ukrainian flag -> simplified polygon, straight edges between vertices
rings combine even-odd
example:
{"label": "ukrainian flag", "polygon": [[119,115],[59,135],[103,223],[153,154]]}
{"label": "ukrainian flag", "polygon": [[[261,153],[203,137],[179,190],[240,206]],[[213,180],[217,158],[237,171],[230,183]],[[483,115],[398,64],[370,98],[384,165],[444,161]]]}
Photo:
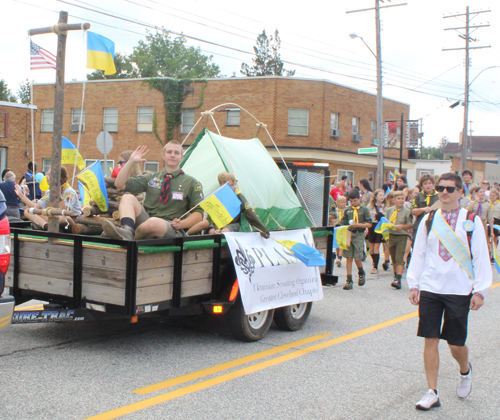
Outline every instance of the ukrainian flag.
{"label": "ukrainian flag", "polygon": [[394,174],[397,176],[401,176],[401,173],[400,173],[398,168],[396,166],[394,169]]}
{"label": "ukrainian flag", "polygon": [[[493,251],[494,263],[495,267],[500,274],[500,259],[498,255],[497,250],[493,242]],[[493,225],[493,228],[497,230],[500,230],[500,226],[498,225]]]}
{"label": "ukrainian flag", "polygon": [[218,228],[220,229],[229,224],[240,212],[241,206],[241,202],[236,194],[229,185],[226,183],[203,201],[199,204],[201,208],[205,210]]}
{"label": "ukrainian flag", "polygon": [[100,159],[93,164],[88,167],[83,171],[77,175],[77,178],[84,183],[90,196],[95,202],[101,211],[107,211],[109,207],[108,202],[108,197],[104,177],[101,166]]}
{"label": "ukrainian flag", "polygon": [[104,70],[104,75],[111,75],[117,72],[114,64],[115,46],[114,42],[107,38],[87,30],[87,68],[91,69]]}
{"label": "ukrainian flag", "polygon": [[82,182],[78,181],[78,187],[80,195],[80,201],[84,207],[90,205],[90,195],[88,191]]}
{"label": "ukrainian flag", "polygon": [[395,225],[389,221],[386,217],[382,217],[378,224],[376,226],[374,230],[375,232],[383,235],[384,239],[388,240],[389,234],[389,230],[395,230]]}
{"label": "ukrainian flag", "polygon": [[68,138],[62,137],[61,163],[62,165],[66,164],[75,165],[75,159],[76,155],[78,156],[76,161],[77,165],[80,170],[85,168],[85,163],[82,157],[73,144]]}
{"label": "ukrainian flag", "polygon": [[334,229],[333,240],[333,244],[332,248],[335,249],[340,249],[347,250],[348,248],[347,241],[347,237],[348,227],[350,226],[339,226]]}
{"label": "ukrainian flag", "polygon": [[294,241],[284,240],[277,240],[278,244],[279,243],[292,252],[295,257],[309,267],[321,267],[326,266],[326,260],[320,252],[314,248],[308,245]]}

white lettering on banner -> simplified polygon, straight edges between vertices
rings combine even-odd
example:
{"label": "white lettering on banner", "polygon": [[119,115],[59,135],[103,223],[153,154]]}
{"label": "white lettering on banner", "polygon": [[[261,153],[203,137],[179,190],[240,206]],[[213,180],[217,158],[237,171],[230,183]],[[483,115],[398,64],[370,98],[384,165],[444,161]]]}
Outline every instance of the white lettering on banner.
{"label": "white lettering on banner", "polygon": [[[282,246],[272,239],[264,239],[259,233],[247,232],[239,232],[237,233],[225,233],[225,237],[229,246],[239,282],[239,286],[245,313],[249,314],[257,312],[295,304],[319,300],[323,299],[323,294],[319,269],[315,267],[308,267],[296,258],[290,250]],[[314,246],[314,241],[310,228],[270,233],[274,239],[294,241]]]}

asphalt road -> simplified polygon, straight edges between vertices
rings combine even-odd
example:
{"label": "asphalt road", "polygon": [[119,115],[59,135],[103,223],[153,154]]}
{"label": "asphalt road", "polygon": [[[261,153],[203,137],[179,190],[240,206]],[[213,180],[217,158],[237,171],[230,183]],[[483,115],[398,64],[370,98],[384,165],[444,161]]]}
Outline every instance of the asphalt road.
{"label": "asphalt road", "polygon": [[[142,322],[133,325],[115,321],[11,326],[0,338],[0,420],[146,419],[373,419],[500,419],[500,401],[497,394],[500,384],[498,356],[500,347],[500,288],[493,287],[486,299],[486,306],[470,315],[468,344],[473,368],[473,391],[466,400],[459,400],[455,393],[458,369],[444,342],[440,344],[441,362],[438,385],[442,406],[429,412],[417,412],[413,406],[427,390],[422,358],[423,339],[416,337],[417,322],[416,307],[409,304],[407,285],[401,290],[391,289],[392,273],[381,271],[379,275],[367,275],[367,285],[344,292],[345,270],[343,266],[334,270],[341,277],[339,286],[324,286],[324,300],[315,303],[310,318],[302,330],[293,333],[280,331],[273,326],[264,339],[256,343],[242,343],[232,338],[224,322],[220,320],[170,319],[165,322]],[[494,282],[498,285],[500,274],[494,273]],[[370,264],[367,260],[364,268],[369,272]]]}

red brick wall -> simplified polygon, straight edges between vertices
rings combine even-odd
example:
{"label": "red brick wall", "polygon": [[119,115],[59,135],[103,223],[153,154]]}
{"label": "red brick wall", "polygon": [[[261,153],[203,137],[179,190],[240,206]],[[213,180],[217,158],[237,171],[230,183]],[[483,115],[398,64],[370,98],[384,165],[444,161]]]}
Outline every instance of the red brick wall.
{"label": "red brick wall", "polygon": [[[376,96],[320,80],[306,80],[276,77],[272,78],[231,78],[192,83],[195,92],[189,94],[183,104],[184,109],[199,106],[202,89],[204,85],[204,103],[195,111],[195,122],[199,119],[202,112],[224,103],[235,103],[247,109],[258,121],[263,122],[279,147],[293,147],[338,150],[356,152],[358,148],[371,146],[371,121],[376,121]],[[96,138],[103,126],[103,107],[119,107],[119,124],[117,133],[111,133],[115,145],[108,158],[116,160],[121,151],[133,149],[142,144],[147,145],[150,151],[147,157],[151,160],[160,160],[161,146],[152,133],[137,133],[137,106],[153,106],[158,116],[158,132],[163,140],[166,136],[165,113],[162,94],[154,89],[149,89],[147,84],[139,80],[124,80],[120,81],[87,81],[85,97],[86,123],[85,131],[82,135],[80,150],[83,157],[90,159],[102,157],[96,147]],[[50,158],[52,133],[40,133],[41,109],[53,109],[54,85],[34,85],[34,98],[39,110],[36,115],[35,134],[38,156]],[[225,126],[226,112],[218,111],[213,116],[223,136],[238,138],[254,138],[258,130],[255,120],[241,110],[240,126]],[[65,87],[65,107],[62,133],[76,145],[78,134],[69,132],[72,108],[81,108],[82,83],[67,83]],[[288,108],[309,108],[308,136],[288,136]],[[410,106],[384,99],[384,119],[400,119],[403,111],[407,119]],[[340,112],[340,127],[344,135],[338,140],[330,139],[330,112]],[[351,137],[351,117],[360,117],[360,133],[363,137],[362,143],[353,143]],[[206,122],[197,126],[193,135],[188,137],[185,144],[191,144],[205,124],[210,131],[217,131],[212,121],[205,117]],[[273,145],[262,128],[258,136],[267,147]],[[399,158],[399,150],[385,150],[384,156]],[[180,126],[174,132],[174,140],[183,141],[186,135],[180,133]],[[360,174],[375,168],[367,166],[360,166]],[[233,107],[229,105],[223,109]]]}

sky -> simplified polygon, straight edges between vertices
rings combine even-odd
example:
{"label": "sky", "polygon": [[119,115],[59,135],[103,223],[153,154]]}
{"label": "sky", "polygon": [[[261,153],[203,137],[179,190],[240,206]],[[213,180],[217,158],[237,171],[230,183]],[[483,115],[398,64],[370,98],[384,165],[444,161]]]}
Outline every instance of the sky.
{"label": "sky", "polygon": [[[0,27],[0,75],[14,95],[25,80],[46,83],[55,83],[55,70],[30,71],[28,30],[57,24],[60,10],[69,12],[69,23],[91,23],[91,30],[115,41],[115,51],[130,54],[147,33],[157,27],[187,36],[187,45],[198,47],[218,65],[225,76],[242,76],[240,69],[243,61],[251,65],[256,37],[265,29],[268,35],[278,29],[281,39],[281,56],[287,70],[296,70],[295,77],[322,79],[376,94],[376,59],[361,39],[350,39],[349,34],[354,33],[363,38],[371,51],[376,52],[375,12],[371,10],[353,13],[346,12],[374,7],[375,0],[311,0],[307,2],[256,0],[247,3],[224,0],[84,0],[1,0],[3,18]],[[471,26],[491,25],[473,29],[471,47],[492,46],[471,50],[469,119],[473,135],[500,136],[497,120],[500,112],[500,7],[483,0],[406,0],[406,4],[381,10],[382,35],[383,97],[410,104],[410,120],[422,120],[424,146],[437,146],[445,135],[452,142],[457,142],[464,123],[464,106],[449,109],[451,104],[464,99],[465,83],[465,50],[442,51],[451,48],[465,48],[465,41],[458,36],[465,31],[445,30],[465,26],[465,16],[443,17],[466,13],[466,7],[470,5]],[[82,30],[68,33],[65,81],[83,80],[88,72]],[[57,36],[52,34],[33,36],[33,42],[56,54]],[[381,6],[405,4],[404,0],[386,0]]]}

